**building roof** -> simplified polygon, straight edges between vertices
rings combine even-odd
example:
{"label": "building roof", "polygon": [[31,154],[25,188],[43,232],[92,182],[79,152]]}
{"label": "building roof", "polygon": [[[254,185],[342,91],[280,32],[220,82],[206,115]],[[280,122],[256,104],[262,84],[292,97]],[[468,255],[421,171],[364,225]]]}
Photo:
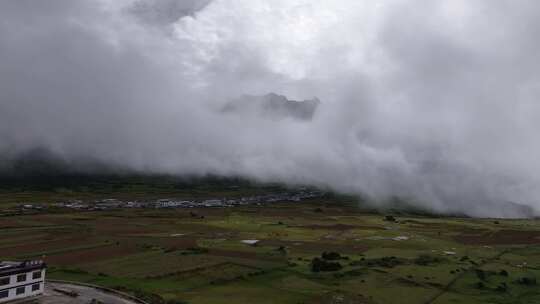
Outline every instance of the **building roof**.
{"label": "building roof", "polygon": [[34,260],[32,261],[15,262],[11,261],[0,261],[0,276],[7,276],[19,273],[24,273],[29,272],[34,270],[46,268],[46,264],[40,260]]}

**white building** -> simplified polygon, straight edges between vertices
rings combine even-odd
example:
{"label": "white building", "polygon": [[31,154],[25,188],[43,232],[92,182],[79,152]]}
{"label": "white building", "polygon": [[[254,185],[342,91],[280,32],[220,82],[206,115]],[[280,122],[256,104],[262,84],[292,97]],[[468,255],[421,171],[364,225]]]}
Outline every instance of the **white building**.
{"label": "white building", "polygon": [[155,202],[155,208],[173,208],[185,206],[190,204],[193,202],[187,201],[178,201],[167,199],[161,199]]}
{"label": "white building", "polygon": [[9,262],[0,262],[0,303],[4,303],[12,300],[35,296],[42,294],[44,289],[45,274],[46,264],[42,261]]}

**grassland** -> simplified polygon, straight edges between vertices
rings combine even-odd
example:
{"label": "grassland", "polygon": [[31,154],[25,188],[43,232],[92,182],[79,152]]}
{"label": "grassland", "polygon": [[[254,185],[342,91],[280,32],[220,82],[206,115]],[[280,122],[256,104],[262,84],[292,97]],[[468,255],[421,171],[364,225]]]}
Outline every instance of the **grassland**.
{"label": "grassland", "polygon": [[[395,221],[387,221],[383,215],[365,213],[352,206],[319,200],[294,204],[280,204],[269,207],[248,207],[194,210],[205,218],[192,217],[189,210],[120,210],[96,212],[63,212],[0,217],[0,259],[44,258],[49,265],[48,278],[86,282],[125,290],[157,303],[346,303],[540,303],[540,291],[535,280],[540,277],[540,226],[536,220],[502,220],[397,216]],[[324,252],[339,252],[339,258],[332,262],[341,264],[340,270],[312,272],[312,261]],[[256,246],[242,244],[247,239],[261,240]]]}
{"label": "grassland", "polygon": [[[327,196],[300,203],[280,203],[269,206],[247,206],[231,208],[153,209],[125,209],[101,211],[79,211],[51,208],[30,213],[0,212],[0,260],[43,258],[48,264],[48,278],[91,283],[126,291],[154,303],[289,303],[293,304],[360,303],[398,304],[407,303],[429,304],[464,303],[540,303],[540,290],[536,282],[540,275],[540,224],[538,220],[502,220],[393,214],[394,218],[363,209],[346,197]],[[65,199],[127,198],[132,199],[150,199],[168,197],[230,197],[280,191],[280,185],[259,185],[238,181],[232,186],[219,180],[192,183],[163,177],[156,182],[143,178],[131,177],[127,180],[93,179],[85,183],[51,179],[27,187],[25,183],[8,183],[0,187],[0,210],[11,209],[20,202],[49,203]],[[241,240],[261,240],[254,246],[244,244]]]}

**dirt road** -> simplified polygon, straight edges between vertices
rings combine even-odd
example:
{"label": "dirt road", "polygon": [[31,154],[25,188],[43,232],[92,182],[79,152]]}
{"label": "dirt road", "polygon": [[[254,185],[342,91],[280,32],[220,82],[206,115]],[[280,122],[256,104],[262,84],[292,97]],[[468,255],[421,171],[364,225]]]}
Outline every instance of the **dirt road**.
{"label": "dirt road", "polygon": [[[45,288],[44,294],[37,298],[27,301],[16,302],[21,304],[28,303],[35,303],[36,299],[38,304],[89,304],[94,299],[107,304],[140,304],[114,294],[90,287],[71,284],[51,282],[47,282]],[[75,297],[66,294],[71,292],[76,293]]]}

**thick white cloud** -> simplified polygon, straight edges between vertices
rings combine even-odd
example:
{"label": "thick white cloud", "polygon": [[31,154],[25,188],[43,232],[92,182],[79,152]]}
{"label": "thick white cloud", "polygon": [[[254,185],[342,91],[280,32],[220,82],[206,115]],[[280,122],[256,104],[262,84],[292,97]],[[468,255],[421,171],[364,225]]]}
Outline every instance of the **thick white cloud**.
{"label": "thick white cloud", "polygon": [[[536,134],[540,127],[540,106],[536,101],[540,93],[540,46],[534,32],[540,25],[540,6],[534,1],[444,1],[272,0],[156,1],[152,0],[94,1],[51,0],[44,4],[23,0],[0,1],[0,151],[12,156],[36,147],[46,147],[72,160],[88,157],[134,169],[178,173],[240,175],[263,180],[310,183],[381,198],[396,194],[415,198],[421,206],[445,212],[465,212],[472,215],[521,216],[520,210],[501,208],[501,202],[514,201],[539,209],[540,145]],[[318,96],[323,102],[313,122],[303,123],[290,120],[266,121],[251,117],[222,116],[216,109],[230,98],[245,94],[264,94],[271,91],[302,99]]]}

